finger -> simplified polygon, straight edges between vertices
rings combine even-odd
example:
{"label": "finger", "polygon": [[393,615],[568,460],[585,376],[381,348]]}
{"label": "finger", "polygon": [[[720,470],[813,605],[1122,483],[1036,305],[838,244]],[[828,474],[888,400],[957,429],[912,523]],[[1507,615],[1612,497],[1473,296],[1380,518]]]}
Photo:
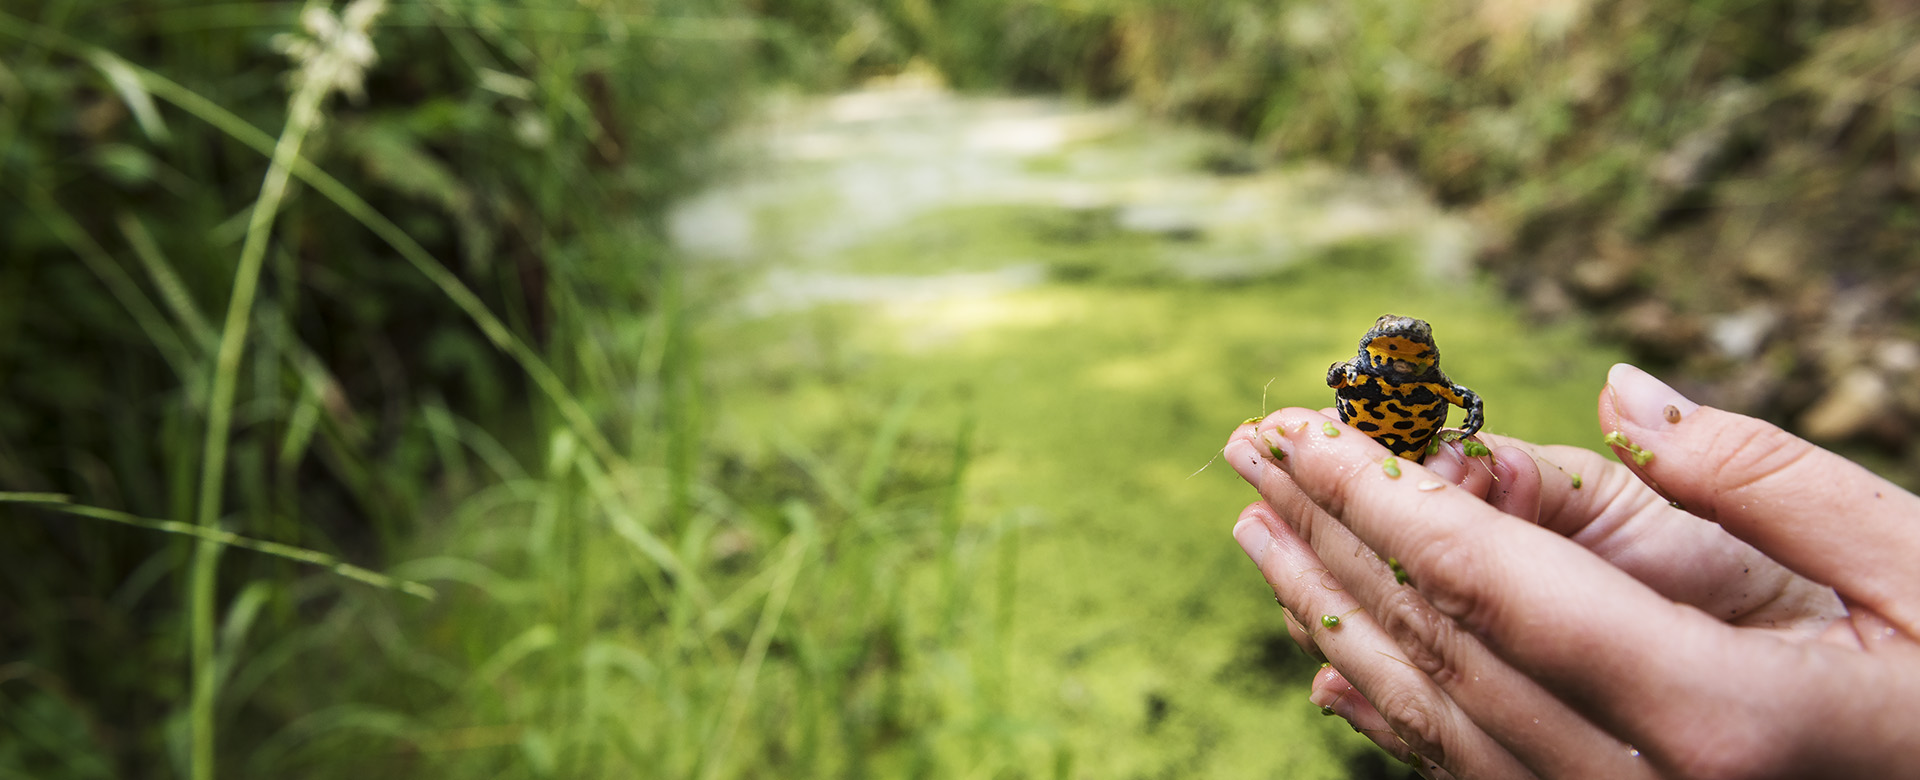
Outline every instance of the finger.
{"label": "finger", "polygon": [[1760,420],[1699,406],[1639,369],[1623,364],[1614,366],[1599,404],[1602,427],[1626,437],[1616,448],[1624,463],[1655,489],[1805,577],[1831,586],[1850,600],[1867,606],[1911,632],[1920,629],[1920,600],[1909,595],[1920,590],[1920,515],[1920,499],[1868,470]]}
{"label": "finger", "polygon": [[[1542,446],[1500,436],[1487,436],[1497,455],[1511,451],[1528,456],[1542,476],[1538,483],[1518,478],[1511,483],[1539,488],[1538,524],[1572,539],[1669,599],[1693,606],[1733,625],[1761,628],[1799,637],[1817,637],[1848,612],[1830,588],[1803,578],[1712,523],[1669,505],[1621,464],[1588,449],[1559,446]],[[1524,511],[1495,504],[1504,511],[1524,518]],[[1526,468],[1517,457],[1511,467]]]}
{"label": "finger", "polygon": [[[1476,496],[1485,496],[1497,479],[1485,457],[1471,457],[1466,454],[1466,440],[1436,443],[1433,453],[1424,456],[1423,464],[1439,479],[1459,486]],[[1265,418],[1248,421],[1235,430],[1234,437],[1253,441],[1259,439],[1259,431],[1273,429],[1274,414]],[[1350,430],[1340,420],[1337,411],[1330,407],[1319,410],[1320,420],[1295,423],[1295,427],[1321,425],[1317,430],[1325,430],[1325,425],[1334,425],[1336,430]],[[1382,445],[1362,433],[1361,438],[1377,449],[1383,461],[1392,454]],[[1240,470],[1245,464],[1235,462],[1234,467]]]}
{"label": "finger", "polygon": [[1531,455],[1521,449],[1510,446],[1497,446],[1492,451],[1491,470],[1496,483],[1486,497],[1488,504],[1509,515],[1528,522],[1538,522],[1542,489],[1541,471]]}
{"label": "finger", "polygon": [[1284,621],[1290,637],[1299,648],[1310,657],[1322,662],[1326,660],[1324,653],[1320,650],[1311,633],[1291,610],[1282,603],[1282,609]]}
{"label": "finger", "polygon": [[1368,735],[1405,762],[1415,751],[1461,774],[1474,777],[1523,778],[1532,776],[1503,748],[1494,742],[1428,678],[1402,657],[1395,643],[1363,610],[1319,558],[1265,503],[1256,503],[1244,509],[1233,533],[1288,609],[1319,626],[1313,633],[1318,647],[1373,702],[1379,702],[1383,723],[1392,723],[1392,735]]}
{"label": "finger", "polygon": [[1331,663],[1327,663],[1315,674],[1310,688],[1309,701],[1322,709],[1323,714],[1337,716],[1349,722],[1356,731],[1366,735],[1384,750],[1404,762],[1409,761],[1412,753],[1405,743],[1394,735],[1386,719]]}
{"label": "finger", "polygon": [[1326,664],[1315,674],[1310,690],[1309,700],[1325,715],[1342,717],[1354,731],[1367,737],[1388,754],[1403,763],[1413,764],[1420,760],[1406,743],[1395,735],[1385,717],[1349,682],[1330,664]]}
{"label": "finger", "polygon": [[[1697,611],[1665,599],[1591,553],[1548,530],[1507,515],[1458,489],[1420,490],[1427,473],[1420,465],[1405,465],[1399,479],[1383,474],[1376,455],[1350,428],[1333,436],[1297,423],[1321,418],[1306,410],[1286,408],[1269,420],[1278,430],[1271,443],[1279,455],[1257,483],[1271,503],[1299,493],[1339,521],[1370,548],[1400,561],[1427,604],[1483,639],[1499,656],[1539,683],[1612,734],[1668,756],[1678,733],[1698,730],[1696,711],[1772,712],[1781,680],[1754,672],[1733,690],[1721,684],[1730,669],[1760,670],[1783,676],[1793,668],[1792,647],[1767,637],[1747,639]],[[1510,702],[1490,701],[1469,711],[1516,752],[1530,759],[1553,744],[1522,724],[1493,721],[1516,710]],[[1672,701],[1676,695],[1703,708],[1646,708],[1647,701]],[[1592,776],[1626,776],[1646,768],[1635,762]],[[1228,451],[1234,461],[1255,455],[1251,442]],[[1449,691],[1466,706],[1467,693]],[[1395,618],[1375,613],[1386,624]],[[1616,757],[1629,757],[1622,745]]]}
{"label": "finger", "polygon": [[[1655,493],[1613,459],[1584,448],[1556,445],[1542,445],[1502,436],[1481,434],[1497,452],[1512,450],[1524,454],[1540,478],[1532,485],[1538,490],[1535,521],[1543,527],[1579,541],[1583,534],[1590,536],[1600,533],[1608,522],[1623,521],[1641,510],[1657,506],[1670,511],[1667,500]],[[1522,463],[1509,463],[1512,468],[1525,469]]]}
{"label": "finger", "polygon": [[1338,715],[1348,722],[1355,731],[1364,735],[1395,758],[1410,765],[1423,777],[1438,780],[1445,778],[1450,780],[1453,776],[1437,763],[1413,752],[1392,733],[1384,716],[1331,664],[1327,664],[1315,675],[1311,688],[1310,701],[1321,707],[1323,714]]}
{"label": "finger", "polygon": [[[1297,537],[1307,539],[1316,558],[1394,642],[1408,664],[1432,680],[1498,742],[1525,765],[1545,777],[1601,771],[1607,777],[1632,777],[1646,767],[1630,758],[1623,743],[1597,728],[1538,684],[1513,669],[1451,619],[1437,611],[1416,592],[1397,581],[1396,572],[1304,494],[1293,488],[1283,473],[1265,479],[1262,492],[1275,513]],[[1466,493],[1459,489],[1431,490],[1444,484],[1438,480],[1421,480],[1414,488],[1429,487],[1428,492]],[[1458,774],[1473,775],[1450,761],[1440,760]],[[1481,463],[1474,473],[1491,474],[1492,470]],[[1336,667],[1351,671],[1329,651]],[[1375,463],[1369,473],[1385,475]],[[1402,480],[1416,479],[1410,472],[1403,472]],[[1229,458],[1239,464],[1244,455]]]}
{"label": "finger", "polygon": [[[1431,443],[1431,448],[1420,460],[1441,479],[1463,487],[1476,496],[1485,496],[1492,484],[1496,481],[1489,464],[1482,458],[1471,457],[1466,454],[1466,439],[1461,439],[1449,442],[1435,439]],[[1324,417],[1333,422],[1343,422],[1335,407],[1324,407],[1318,411]]]}
{"label": "finger", "polygon": [[1471,495],[1485,497],[1497,488],[1498,478],[1487,456],[1467,456],[1466,451],[1466,441],[1441,443],[1432,454],[1426,456],[1422,464],[1440,480],[1459,486]]}

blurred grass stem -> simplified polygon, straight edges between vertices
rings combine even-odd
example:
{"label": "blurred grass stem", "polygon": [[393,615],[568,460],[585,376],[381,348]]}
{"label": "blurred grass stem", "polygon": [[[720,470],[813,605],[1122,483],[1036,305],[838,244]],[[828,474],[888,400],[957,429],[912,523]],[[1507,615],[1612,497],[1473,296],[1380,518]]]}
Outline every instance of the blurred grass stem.
{"label": "blurred grass stem", "polygon": [[[221,509],[234,399],[254,301],[275,216],[286,193],[292,166],[307,135],[319,121],[321,104],[330,89],[325,80],[303,80],[290,101],[287,125],[277,141],[249,222],[215,359],[195,523],[204,531],[214,531]],[[215,737],[213,718],[217,686],[214,651],[215,591],[219,543],[202,536],[194,550],[190,588],[192,688],[190,711],[192,780],[212,780]]]}
{"label": "blurred grass stem", "polygon": [[703,760],[702,780],[713,780],[721,776],[729,748],[737,730],[739,722],[753,696],[761,667],[774,634],[784,614],[787,603],[806,557],[809,539],[804,531],[796,529],[787,542],[785,554],[781,558],[779,579],[770,592],[746,651],[737,669],[735,678]]}
{"label": "blurred grass stem", "polygon": [[334,556],[315,550],[247,537],[224,530],[208,529],[187,523],[143,517],[122,511],[73,503],[69,495],[54,493],[0,492],[0,503],[35,505],[49,510],[163,532],[188,536],[218,545],[242,548],[285,559],[325,568],[341,576],[383,589],[400,591],[431,601],[437,598],[437,591],[423,583],[396,578],[344,562]]}

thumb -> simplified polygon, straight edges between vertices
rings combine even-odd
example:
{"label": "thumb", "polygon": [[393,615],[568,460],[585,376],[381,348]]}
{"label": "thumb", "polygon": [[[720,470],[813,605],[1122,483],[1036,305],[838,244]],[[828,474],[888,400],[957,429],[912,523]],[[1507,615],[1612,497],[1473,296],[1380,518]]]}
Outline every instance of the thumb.
{"label": "thumb", "polygon": [[1689,512],[1715,522],[1756,549],[1809,579],[1831,586],[1849,600],[1868,607],[1911,631],[1920,625],[1920,602],[1909,595],[1920,592],[1920,535],[1920,499],[1858,465],[1761,420],[1698,405],[1650,375],[1628,364],[1614,365],[1599,401],[1600,421],[1615,452],[1644,482]]}

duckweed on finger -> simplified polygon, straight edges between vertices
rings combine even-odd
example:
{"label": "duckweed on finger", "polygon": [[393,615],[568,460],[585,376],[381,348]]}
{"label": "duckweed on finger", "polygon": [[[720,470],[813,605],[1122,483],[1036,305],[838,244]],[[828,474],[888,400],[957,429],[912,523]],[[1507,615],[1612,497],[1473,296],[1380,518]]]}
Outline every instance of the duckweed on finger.
{"label": "duckweed on finger", "polygon": [[1621,431],[1612,431],[1603,436],[1603,443],[1626,451],[1630,459],[1638,466],[1644,466],[1654,458],[1653,453],[1633,443]]}

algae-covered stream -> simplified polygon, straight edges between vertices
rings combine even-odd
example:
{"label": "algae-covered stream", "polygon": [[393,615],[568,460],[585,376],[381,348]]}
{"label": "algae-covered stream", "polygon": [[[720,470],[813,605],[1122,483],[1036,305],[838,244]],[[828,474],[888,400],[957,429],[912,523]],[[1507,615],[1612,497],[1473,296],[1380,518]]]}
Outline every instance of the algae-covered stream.
{"label": "algae-covered stream", "polygon": [[[961,98],[925,85],[899,84],[828,98],[786,100],[735,137],[733,174],[677,209],[671,222],[703,325],[705,417],[718,455],[774,501],[797,487],[849,494],[871,536],[898,541],[891,553],[824,565],[862,565],[861,586],[794,597],[884,603],[909,615],[898,663],[916,665],[920,704],[973,737],[942,742],[947,754],[988,745],[991,755],[948,755],[953,765],[1064,776],[1348,777],[1364,742],[1305,702],[1310,663],[1289,645],[1271,594],[1227,534],[1237,509],[1254,494],[1212,458],[1237,422],[1282,405],[1328,405],[1323,376],[1382,312],[1431,320],[1450,374],[1486,398],[1488,429],[1544,442],[1594,443],[1593,399],[1615,354],[1566,329],[1535,328],[1469,272],[1472,231],[1391,178],[1366,179],[1315,167],[1256,168],[1234,140],[1148,121],[1126,110],[1035,99]],[[885,507],[953,488],[944,512],[923,520]]]}

